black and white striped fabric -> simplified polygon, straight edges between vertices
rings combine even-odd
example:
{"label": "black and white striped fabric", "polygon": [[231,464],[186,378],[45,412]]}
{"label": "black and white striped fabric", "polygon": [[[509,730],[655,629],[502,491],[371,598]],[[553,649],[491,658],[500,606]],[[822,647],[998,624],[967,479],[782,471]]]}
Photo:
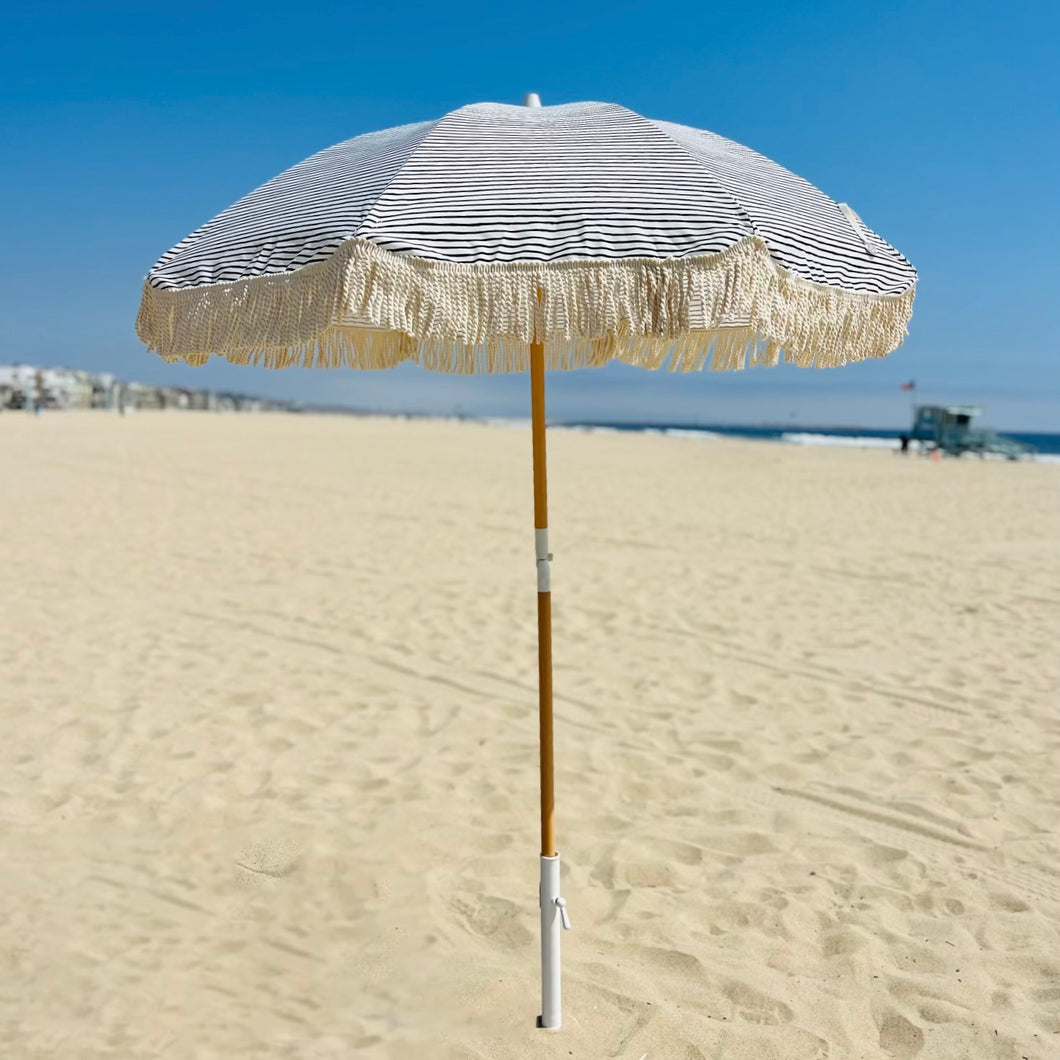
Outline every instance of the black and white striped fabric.
{"label": "black and white striped fabric", "polygon": [[487,104],[470,105],[434,121],[363,135],[320,152],[252,192],[174,247],[149,271],[148,283],[157,288],[175,290],[292,272],[324,259],[347,241],[360,237],[392,252],[431,261],[461,264],[683,258],[717,253],[752,235],[762,238],[779,264],[807,281],[859,292],[898,294],[913,286],[916,271],[899,253],[817,189],[759,154],[711,133],[642,117],[618,105],[586,103],[537,108]]}
{"label": "black and white striped fabric", "polygon": [[916,278],[913,266],[846,207],[762,156],[709,132],[647,119],[615,104],[583,103],[549,107],[472,104],[433,121],[363,135],[320,152],[247,195],[166,253],[147,275],[136,330],[163,358],[201,364],[215,353],[237,363],[385,368],[410,359],[438,371],[523,371],[532,342],[544,344],[551,367],[599,366],[614,358],[645,367],[735,369],[748,363],[832,366],[885,355],[902,342],[912,309]]}

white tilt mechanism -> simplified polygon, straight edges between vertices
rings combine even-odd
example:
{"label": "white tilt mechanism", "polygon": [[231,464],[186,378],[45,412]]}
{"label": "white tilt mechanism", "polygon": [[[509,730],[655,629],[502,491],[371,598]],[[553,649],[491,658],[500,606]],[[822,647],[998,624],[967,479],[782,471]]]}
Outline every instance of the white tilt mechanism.
{"label": "white tilt mechanism", "polygon": [[535,544],[537,571],[537,592],[551,592],[550,575],[550,562],[553,558],[553,554],[548,551],[548,529],[535,529]]}

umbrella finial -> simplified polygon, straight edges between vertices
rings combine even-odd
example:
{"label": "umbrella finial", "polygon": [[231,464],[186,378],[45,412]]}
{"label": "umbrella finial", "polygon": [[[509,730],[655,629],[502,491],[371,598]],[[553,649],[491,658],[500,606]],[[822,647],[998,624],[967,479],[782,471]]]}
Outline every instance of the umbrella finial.
{"label": "umbrella finial", "polygon": [[529,93],[525,95],[523,102],[523,106],[540,108],[542,104],[539,95],[536,93]]}

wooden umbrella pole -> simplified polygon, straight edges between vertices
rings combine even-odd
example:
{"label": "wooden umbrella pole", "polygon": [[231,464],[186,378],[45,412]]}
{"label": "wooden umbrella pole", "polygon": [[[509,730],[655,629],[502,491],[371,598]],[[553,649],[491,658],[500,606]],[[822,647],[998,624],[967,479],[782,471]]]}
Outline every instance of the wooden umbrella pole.
{"label": "wooden umbrella pole", "polygon": [[554,813],[554,781],[551,602],[548,541],[546,452],[545,433],[544,354],[543,343],[531,343],[530,356],[535,540],[538,576],[537,612],[538,616],[541,827],[541,854],[545,857],[556,856]]}
{"label": "wooden umbrella pole", "polygon": [[530,347],[535,533],[538,623],[541,814],[541,873],[539,894],[541,918],[542,1000],[538,1026],[557,1030],[562,1024],[560,930],[571,927],[565,900],[560,893],[560,859],[555,845],[551,616],[550,552],[548,547],[546,465],[545,454],[544,351],[542,342],[533,342]]}

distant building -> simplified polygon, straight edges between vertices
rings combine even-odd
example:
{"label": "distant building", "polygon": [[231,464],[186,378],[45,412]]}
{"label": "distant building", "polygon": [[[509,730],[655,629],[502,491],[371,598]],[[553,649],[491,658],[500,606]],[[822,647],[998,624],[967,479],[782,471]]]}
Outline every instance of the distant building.
{"label": "distant building", "polygon": [[269,410],[297,411],[295,405],[246,395],[198,390],[185,387],[157,387],[133,381],[120,381],[112,373],[93,373],[80,369],[52,368],[15,364],[0,366],[0,410],[29,409],[36,407],[62,409],[96,409],[193,410],[259,412]]}
{"label": "distant building", "polygon": [[31,404],[36,391],[35,376],[36,369],[23,365],[1,365],[0,370],[0,409],[23,409]]}
{"label": "distant building", "polygon": [[92,378],[91,408],[100,409],[116,408],[118,392],[120,388],[112,374],[104,373]]}

